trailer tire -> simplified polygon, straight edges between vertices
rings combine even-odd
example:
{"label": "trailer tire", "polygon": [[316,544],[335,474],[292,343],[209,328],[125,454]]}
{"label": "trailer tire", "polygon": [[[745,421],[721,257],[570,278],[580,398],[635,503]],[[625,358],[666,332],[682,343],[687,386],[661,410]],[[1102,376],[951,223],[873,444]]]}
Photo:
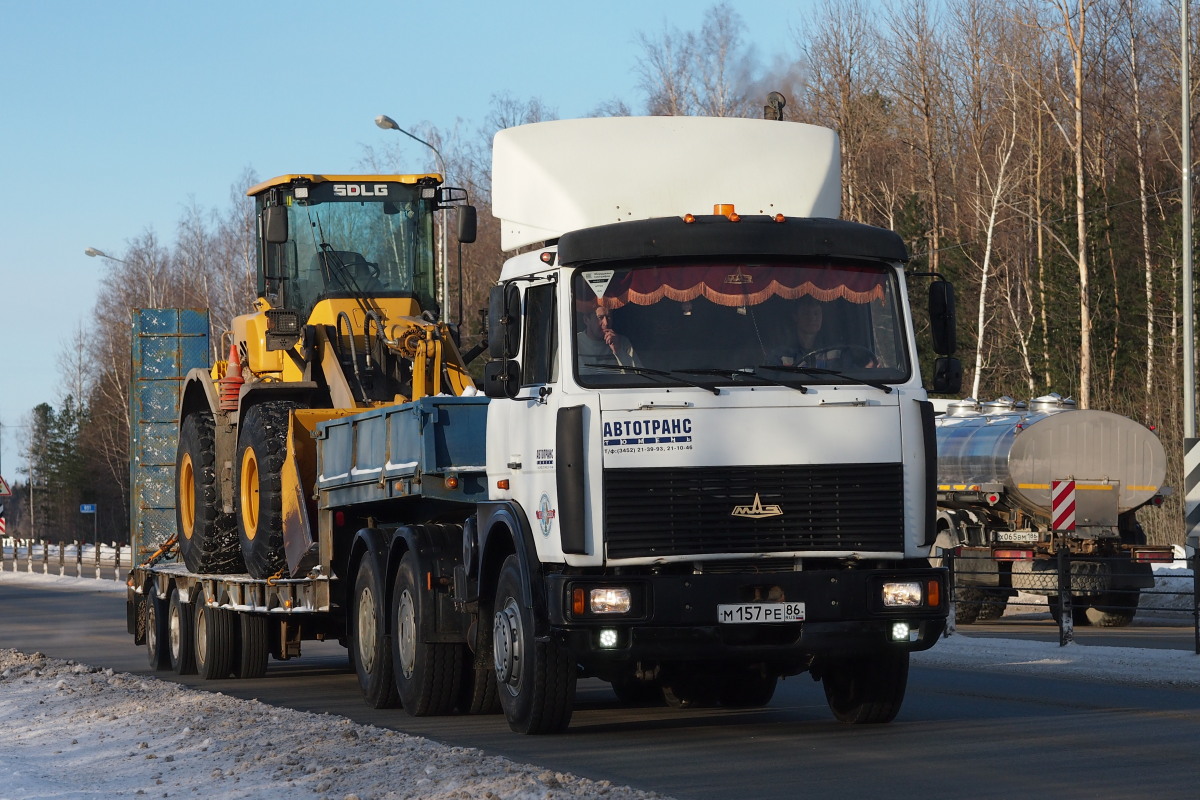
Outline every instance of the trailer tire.
{"label": "trailer tire", "polygon": [[198,411],[186,415],[180,426],[176,466],[176,518],[180,553],[189,570],[194,573],[225,574],[244,572],[245,568],[238,539],[235,515],[223,512],[219,494],[216,467],[214,421],[210,411]]}
{"label": "trailer tire", "polygon": [[164,671],[170,668],[169,639],[167,612],[164,601],[157,597],[151,588],[151,594],[145,605],[145,641],[149,664],[152,670],[159,671]]}
{"label": "trailer tire", "polygon": [[350,608],[350,648],[355,671],[366,704],[373,708],[393,708],[400,704],[394,678],[392,654],[387,629],[387,608],[382,571],[375,555],[366,552],[359,563]]}
{"label": "trailer tire", "polygon": [[1008,596],[994,591],[986,591],[979,613],[978,618],[981,621],[997,619],[1003,617],[1008,601]]}
{"label": "trailer tire", "polygon": [[397,690],[403,708],[413,717],[450,714],[459,700],[464,644],[421,641],[418,609],[430,607],[422,602],[416,559],[411,551],[402,557],[397,570],[393,593],[391,618],[393,671]]}
{"label": "trailer tire", "polygon": [[900,710],[906,689],[909,666],[909,651],[886,651],[881,653],[840,660],[826,665],[822,670],[822,683],[830,710],[839,721],[851,724],[879,724],[891,722]]}
{"label": "trailer tire", "polygon": [[235,620],[231,611],[206,605],[202,600],[193,604],[196,610],[194,627],[195,649],[195,661],[198,674],[204,679],[208,680],[228,678],[233,671],[238,648],[237,633],[234,627]]}
{"label": "trailer tire", "polygon": [[1107,592],[1097,598],[1092,606],[1085,609],[1085,613],[1090,624],[1100,627],[1124,627],[1130,625],[1136,613],[1140,597],[1140,591],[1136,589]]}
{"label": "trailer tire", "polygon": [[976,587],[960,586],[955,588],[955,623],[959,625],[973,624],[980,616],[985,597],[983,590]]}
{"label": "trailer tire", "polygon": [[259,615],[243,613],[239,614],[240,644],[236,668],[236,673],[239,678],[248,679],[261,678],[266,674],[270,649],[270,640],[268,631],[267,618]]}
{"label": "trailer tire", "polygon": [[492,646],[500,702],[511,730],[523,734],[561,733],[570,723],[576,686],[576,667],[569,650],[559,642],[535,640],[533,610],[523,599],[521,567],[516,555],[509,555],[499,573],[494,604]]}
{"label": "trailer tire", "polygon": [[237,520],[242,554],[247,572],[256,579],[270,578],[286,567],[282,526],[282,484],[281,473],[286,453],[290,412],[301,405],[288,401],[272,401],[255,405],[248,411],[239,427],[239,438],[236,458]]}
{"label": "trailer tire", "polygon": [[196,674],[193,631],[194,615],[190,604],[182,602],[177,588],[172,588],[169,597],[167,611],[167,638],[170,667],[177,675]]}

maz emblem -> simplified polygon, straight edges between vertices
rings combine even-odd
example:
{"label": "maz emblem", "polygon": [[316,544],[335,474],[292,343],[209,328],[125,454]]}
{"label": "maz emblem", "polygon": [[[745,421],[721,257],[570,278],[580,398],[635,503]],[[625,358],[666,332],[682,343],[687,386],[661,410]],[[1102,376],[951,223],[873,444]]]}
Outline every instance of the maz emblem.
{"label": "maz emblem", "polygon": [[752,505],[745,505],[735,506],[730,516],[756,519],[783,515],[783,511],[779,505],[775,504],[762,505],[759,494],[756,492]]}

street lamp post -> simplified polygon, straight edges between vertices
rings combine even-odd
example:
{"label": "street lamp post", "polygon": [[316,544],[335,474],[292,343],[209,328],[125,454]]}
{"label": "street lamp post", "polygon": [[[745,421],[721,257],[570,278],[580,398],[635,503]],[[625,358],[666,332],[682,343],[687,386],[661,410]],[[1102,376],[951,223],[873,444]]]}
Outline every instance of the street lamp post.
{"label": "street lamp post", "polygon": [[[447,319],[449,314],[448,301],[448,286],[447,241],[446,220],[444,216],[439,222],[440,232],[438,244],[438,259],[440,267],[439,300],[442,318]],[[394,130],[405,135],[433,151],[438,163],[438,168],[444,183],[446,178],[445,162],[440,152],[435,146],[400,127],[393,119],[385,115],[380,115],[375,118],[375,124],[382,129],[389,130]]]}

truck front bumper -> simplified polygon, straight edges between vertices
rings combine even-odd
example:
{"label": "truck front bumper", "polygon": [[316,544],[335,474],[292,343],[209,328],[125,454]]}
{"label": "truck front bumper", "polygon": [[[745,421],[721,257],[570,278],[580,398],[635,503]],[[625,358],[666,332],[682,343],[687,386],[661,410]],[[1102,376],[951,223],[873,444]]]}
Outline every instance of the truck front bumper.
{"label": "truck front bumper", "polygon": [[[798,670],[816,657],[867,654],[887,649],[924,650],[932,646],[945,631],[947,610],[946,570],[939,568],[884,570],[820,570],[759,574],[755,573],[634,576],[546,576],[546,586],[551,635],[563,638],[584,667],[633,661],[771,662]],[[734,623],[719,621],[718,607],[782,604],[803,604],[803,621]],[[593,590],[628,589],[630,602],[626,613],[593,613],[587,601]],[[918,602],[910,605],[888,605],[883,588],[899,585],[918,588]]]}

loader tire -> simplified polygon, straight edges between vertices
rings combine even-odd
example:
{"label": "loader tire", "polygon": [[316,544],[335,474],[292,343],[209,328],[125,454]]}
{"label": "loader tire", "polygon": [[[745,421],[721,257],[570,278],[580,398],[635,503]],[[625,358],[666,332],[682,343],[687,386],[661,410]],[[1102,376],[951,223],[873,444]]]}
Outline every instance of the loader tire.
{"label": "loader tire", "polygon": [[222,574],[245,572],[237,534],[237,525],[234,515],[223,511],[218,489],[218,479],[216,470],[214,420],[211,412],[201,411],[186,415],[180,427],[177,455],[176,513],[179,549],[185,564],[193,573]]}
{"label": "loader tire", "polygon": [[285,457],[290,412],[300,406],[293,402],[273,401],[256,405],[248,411],[239,427],[239,439],[236,457],[237,519],[242,554],[247,572],[254,578],[265,579],[272,577],[286,567],[282,526],[282,497],[281,472]]}

